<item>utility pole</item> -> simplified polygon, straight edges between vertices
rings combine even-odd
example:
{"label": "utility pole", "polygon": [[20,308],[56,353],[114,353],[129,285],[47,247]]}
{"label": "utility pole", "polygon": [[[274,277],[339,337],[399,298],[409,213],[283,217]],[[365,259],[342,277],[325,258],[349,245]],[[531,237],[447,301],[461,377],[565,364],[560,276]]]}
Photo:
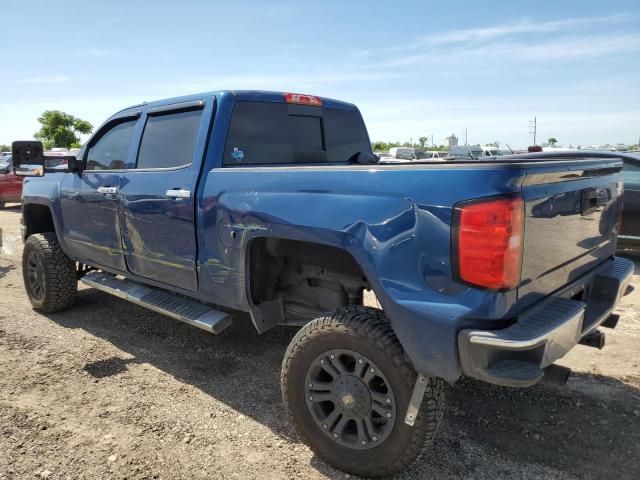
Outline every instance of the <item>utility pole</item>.
{"label": "utility pole", "polygon": [[538,117],[534,116],[534,120],[530,121],[529,122],[529,133],[534,135],[533,136],[533,143],[534,147],[536,145],[537,127],[537,118]]}
{"label": "utility pole", "polygon": [[434,149],[434,136],[432,132],[431,136],[432,150]]}
{"label": "utility pole", "polygon": [[465,128],[465,146],[468,146],[468,130],[469,129]]}

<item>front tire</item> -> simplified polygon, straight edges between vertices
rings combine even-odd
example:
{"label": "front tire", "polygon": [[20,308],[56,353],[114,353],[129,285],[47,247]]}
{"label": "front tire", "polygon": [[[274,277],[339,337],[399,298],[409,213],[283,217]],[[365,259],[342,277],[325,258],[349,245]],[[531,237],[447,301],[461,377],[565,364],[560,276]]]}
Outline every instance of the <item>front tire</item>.
{"label": "front tire", "polygon": [[70,307],[75,301],[77,294],[77,273],[76,264],[61,249],[55,233],[47,232],[29,236],[24,246],[22,262],[24,285],[30,301],[35,310],[44,313],[52,313],[61,311]]}
{"label": "front tire", "polygon": [[404,419],[416,380],[417,374],[405,357],[402,347],[382,311],[366,307],[347,307],[314,320],[302,328],[289,345],[283,363],[281,379],[284,401],[300,437],[327,463],[346,472],[368,477],[378,477],[396,474],[414,463],[432,443],[442,417],[444,401],[443,384],[440,379],[431,378],[414,426],[405,425]]}

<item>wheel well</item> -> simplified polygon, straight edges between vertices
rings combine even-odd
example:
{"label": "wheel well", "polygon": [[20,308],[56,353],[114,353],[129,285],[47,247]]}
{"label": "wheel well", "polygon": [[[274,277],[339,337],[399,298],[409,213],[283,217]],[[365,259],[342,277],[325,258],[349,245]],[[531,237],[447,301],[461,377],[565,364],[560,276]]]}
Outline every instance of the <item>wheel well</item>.
{"label": "wheel well", "polygon": [[37,233],[55,232],[55,228],[51,212],[48,206],[36,204],[27,204],[23,206],[23,220],[25,228],[25,238]]}
{"label": "wheel well", "polygon": [[349,305],[363,305],[363,290],[370,287],[365,275],[350,253],[340,248],[303,241],[271,238],[258,238],[251,243],[249,254],[249,290],[252,306],[252,311],[258,330],[263,331],[277,324],[302,325],[325,312]]}

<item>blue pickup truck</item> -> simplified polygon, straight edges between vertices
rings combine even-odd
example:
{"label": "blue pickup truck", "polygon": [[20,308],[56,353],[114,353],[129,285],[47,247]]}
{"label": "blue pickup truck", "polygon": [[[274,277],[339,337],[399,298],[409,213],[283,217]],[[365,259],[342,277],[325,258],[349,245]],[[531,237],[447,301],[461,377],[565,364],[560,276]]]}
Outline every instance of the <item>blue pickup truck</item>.
{"label": "blue pickup truck", "polygon": [[[593,152],[504,156],[483,161],[383,163],[374,155],[362,116],[353,104],[309,95],[253,91],[221,91],[136,105],[116,113],[100,127],[77,156],[67,158],[67,170],[48,169],[39,142],[14,142],[13,156],[16,173],[25,177],[22,213],[24,282],[34,309],[46,313],[62,311],[75,303],[78,281],[216,334],[235,322],[248,319],[260,333],[279,325],[300,327],[286,352],[281,373],[283,399],[300,435],[323,460],[345,471],[367,476],[391,475],[407,467],[433,442],[443,413],[443,387],[464,375],[502,386],[525,387],[541,381],[563,383],[569,371],[553,363],[578,344],[602,347],[604,336],[599,327],[616,327],[614,307],[627,290],[634,265],[615,255],[623,192],[620,155]],[[380,308],[364,306],[364,293],[372,291]]]}

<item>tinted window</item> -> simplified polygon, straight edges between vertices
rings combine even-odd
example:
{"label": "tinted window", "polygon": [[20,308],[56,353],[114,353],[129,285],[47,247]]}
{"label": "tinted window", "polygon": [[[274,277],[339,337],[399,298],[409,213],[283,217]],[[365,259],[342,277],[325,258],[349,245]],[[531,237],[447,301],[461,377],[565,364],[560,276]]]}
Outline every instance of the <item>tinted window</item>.
{"label": "tinted window", "polygon": [[282,103],[254,102],[239,102],[234,108],[224,154],[224,165],[286,164],[334,162],[344,162],[360,151],[371,151],[365,128],[361,118],[356,112],[347,110],[290,105]]}
{"label": "tinted window", "polygon": [[137,164],[137,169],[150,168],[167,168],[191,164],[196,140],[199,128],[202,110],[196,110],[162,115],[150,116],[147,121],[139,150]]}
{"label": "tinted window", "polygon": [[128,150],[136,120],[131,120],[116,125],[103,134],[95,144],[89,149],[87,163],[85,168],[88,170],[102,170],[121,169],[125,168],[125,163]]}
{"label": "tinted window", "polygon": [[634,162],[629,160],[625,160],[624,162],[623,171],[628,172],[640,172],[640,158],[637,163]]}
{"label": "tinted window", "polygon": [[324,110],[324,124],[327,146],[327,160],[330,162],[343,162],[348,160],[355,154],[359,152],[371,152],[370,144],[363,120],[355,111],[339,109],[332,109],[328,108]]}
{"label": "tinted window", "polygon": [[623,172],[623,179],[625,183],[630,184],[640,184],[640,158],[637,163],[630,160],[624,160]]}

